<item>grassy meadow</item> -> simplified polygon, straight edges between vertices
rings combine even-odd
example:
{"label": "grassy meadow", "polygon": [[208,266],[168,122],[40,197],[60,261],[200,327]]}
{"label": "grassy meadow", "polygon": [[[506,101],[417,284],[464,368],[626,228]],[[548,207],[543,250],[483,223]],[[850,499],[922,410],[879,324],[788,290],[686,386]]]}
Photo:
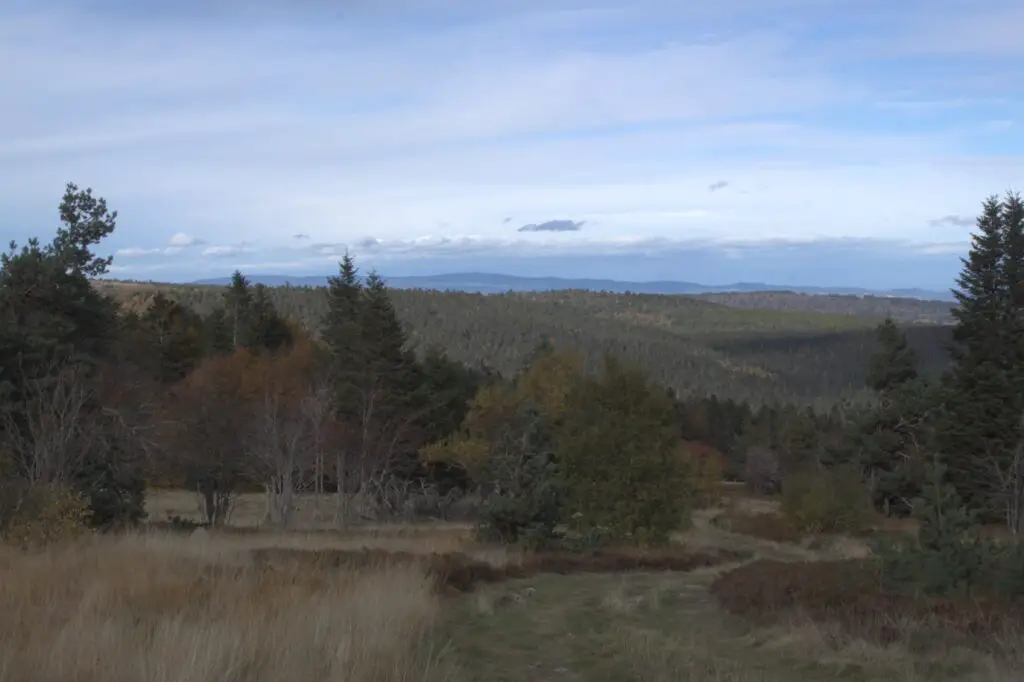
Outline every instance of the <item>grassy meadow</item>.
{"label": "grassy meadow", "polygon": [[[119,536],[100,536],[35,552],[0,549],[0,682],[108,682],[419,681],[668,680],[750,682],[965,680],[995,682],[1017,681],[1024,662],[1024,637],[1005,632],[997,650],[973,646],[971,639],[943,640],[933,624],[891,613],[896,633],[883,643],[794,610],[754,619],[724,609],[714,593],[716,581],[755,560],[805,568],[861,559],[870,553],[865,540],[848,537],[801,537],[763,530],[781,523],[774,501],[730,491],[722,506],[697,512],[693,525],[657,556],[631,551],[635,566],[610,552],[570,561],[478,545],[466,524],[361,525],[334,531],[312,526],[314,500],[303,499],[295,531],[279,532],[259,528],[262,499],[258,495],[242,498],[230,529],[213,533],[154,530]],[[194,498],[187,492],[161,491],[150,496],[152,519],[194,511]]]}

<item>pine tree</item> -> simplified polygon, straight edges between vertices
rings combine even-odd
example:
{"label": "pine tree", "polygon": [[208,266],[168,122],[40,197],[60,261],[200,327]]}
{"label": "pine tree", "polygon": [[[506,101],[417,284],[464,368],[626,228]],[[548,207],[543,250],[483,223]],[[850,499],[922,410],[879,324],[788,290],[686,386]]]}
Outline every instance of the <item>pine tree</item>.
{"label": "pine tree", "polygon": [[[1021,324],[1024,259],[1024,243],[1020,195],[1009,194],[1001,203],[995,195],[985,200],[969,256],[965,259],[955,295],[960,307],[954,310],[955,321],[953,351],[954,365],[945,378],[945,416],[940,423],[938,440],[951,476],[969,506],[1007,517],[1016,449],[1021,440],[1020,416],[1024,411],[1024,330]],[[1020,519],[1005,518],[1012,527],[1019,527]]]}
{"label": "pine tree", "polygon": [[198,365],[202,358],[203,352],[199,318],[194,313],[177,302],[169,299],[160,292],[153,299],[149,307],[141,317],[140,326],[144,333],[146,348],[142,349],[150,354],[150,369],[155,380],[163,384],[175,382],[183,378]]}
{"label": "pine tree", "polygon": [[926,478],[921,495],[913,501],[913,516],[920,522],[916,540],[911,547],[890,547],[881,551],[884,573],[894,583],[914,586],[927,594],[949,595],[959,593],[972,593],[978,589],[986,568],[991,566],[992,555],[990,546],[979,538],[977,515],[964,504],[955,487],[947,482],[946,467],[938,460],[934,460],[928,465]]}
{"label": "pine tree", "polygon": [[230,284],[225,294],[225,304],[230,322],[233,348],[249,347],[251,343],[250,313],[253,301],[249,280],[237,269],[232,275]]}
{"label": "pine tree", "polygon": [[[6,450],[5,424],[15,423],[21,435],[17,448],[22,454],[21,466],[14,470],[24,475],[41,461],[61,462],[59,466],[44,467],[41,474],[52,480],[35,481],[72,483],[90,497],[94,522],[138,519],[141,495],[128,490],[131,473],[114,452],[120,448],[117,432],[97,393],[99,373],[96,371],[112,360],[119,348],[116,335],[121,330],[116,303],[101,294],[89,279],[106,274],[112,258],[95,255],[92,250],[116,229],[117,211],[109,211],[104,199],[93,196],[91,189],[82,190],[68,182],[58,210],[61,222],[53,241],[45,245],[33,237],[20,249],[12,242],[8,253],[0,254],[0,452]],[[78,418],[68,425],[59,442],[39,443],[39,431],[31,426],[32,420],[38,424],[38,410],[60,409],[47,403],[64,384],[67,391],[81,396]],[[101,500],[125,493],[135,502],[119,507],[115,514]],[[125,477],[98,479],[88,477],[101,468],[118,469]],[[83,445],[101,436],[107,447],[90,451]],[[31,411],[37,411],[37,420],[28,419]]]}
{"label": "pine tree", "polygon": [[909,347],[905,333],[899,329],[891,318],[887,318],[878,328],[876,333],[880,349],[869,361],[867,381],[869,387],[877,393],[884,393],[906,382],[918,378],[918,358],[915,351]]}
{"label": "pine tree", "polygon": [[203,321],[203,333],[204,351],[207,356],[217,356],[229,354],[234,348],[233,343],[232,328],[224,308],[216,308]]}
{"label": "pine tree", "polygon": [[339,413],[353,415],[358,411],[361,377],[365,370],[368,356],[362,331],[363,292],[353,257],[346,251],[339,266],[339,275],[328,278],[327,297],[327,312],[322,322],[321,336],[328,350],[330,357],[335,406]]}
{"label": "pine tree", "polygon": [[908,345],[905,333],[888,319],[877,328],[878,350],[869,361],[867,384],[875,392],[876,402],[854,418],[842,446],[845,460],[858,467],[869,484],[875,505],[887,514],[905,515],[911,511],[910,501],[921,491],[923,460],[930,436],[928,417],[934,407],[934,393],[929,383],[917,374],[917,354]]}
{"label": "pine tree", "polygon": [[363,303],[361,307],[361,329],[363,346],[368,349],[369,363],[367,368],[384,381],[392,390],[399,390],[403,385],[412,360],[406,350],[407,340],[406,334],[398,318],[384,280],[375,272],[371,272],[367,278],[363,293]]}
{"label": "pine tree", "polygon": [[259,351],[263,350],[276,351],[292,346],[293,338],[292,331],[287,322],[278,312],[271,299],[266,286],[258,283],[253,289],[249,307],[247,325],[249,332],[248,347],[252,350]]}

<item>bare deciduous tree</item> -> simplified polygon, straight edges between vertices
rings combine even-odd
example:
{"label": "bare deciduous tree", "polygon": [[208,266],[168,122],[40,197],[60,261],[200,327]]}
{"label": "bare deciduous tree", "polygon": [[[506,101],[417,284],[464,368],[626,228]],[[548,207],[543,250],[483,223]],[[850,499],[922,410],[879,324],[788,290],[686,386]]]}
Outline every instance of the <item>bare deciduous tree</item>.
{"label": "bare deciduous tree", "polygon": [[287,404],[287,397],[272,390],[267,390],[256,412],[249,446],[257,479],[264,481],[267,503],[266,520],[285,529],[288,525],[295,507],[296,497],[301,490],[300,481],[301,472],[310,465],[306,458],[309,429],[309,423],[300,411]]}
{"label": "bare deciduous tree", "polygon": [[18,476],[31,485],[65,482],[74,476],[99,443],[98,433],[87,413],[94,395],[81,369],[71,366],[54,370],[47,378],[25,380],[27,390],[22,407],[16,414],[6,413],[3,418],[0,449],[7,452]]}

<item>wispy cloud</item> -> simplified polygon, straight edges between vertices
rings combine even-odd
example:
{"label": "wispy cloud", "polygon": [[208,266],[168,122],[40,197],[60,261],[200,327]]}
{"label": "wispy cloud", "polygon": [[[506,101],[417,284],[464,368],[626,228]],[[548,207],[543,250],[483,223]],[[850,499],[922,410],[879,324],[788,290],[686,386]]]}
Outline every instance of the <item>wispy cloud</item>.
{"label": "wispy cloud", "polygon": [[171,237],[168,243],[169,247],[190,247],[205,244],[205,241],[196,237],[187,234],[182,232],[178,232]]}
{"label": "wispy cloud", "polygon": [[220,258],[235,257],[240,255],[253,253],[256,250],[250,245],[243,243],[232,245],[220,245],[207,247],[202,252],[202,256]]}
{"label": "wispy cloud", "polygon": [[525,232],[573,232],[581,230],[586,221],[558,220],[551,220],[540,223],[532,223],[521,226],[517,231],[522,233]]}
{"label": "wispy cloud", "polygon": [[[565,259],[621,245],[620,239],[721,241],[903,237],[940,244],[965,238],[972,224],[938,217],[971,217],[984,195],[1024,185],[1024,98],[1014,74],[1024,72],[1019,2],[796,0],[727,0],[709,4],[613,0],[354,0],[339,10],[324,2],[127,3],[17,0],[0,8],[0,62],[19,66],[0,70],[0,199],[11,214],[40,216],[13,228],[43,233],[65,181],[89,185],[121,211],[120,229],[109,246],[127,266],[222,268],[234,263],[292,263],[336,256],[309,250],[315,245],[353,244],[357,250],[423,264],[423,253],[494,255],[492,250],[547,249]],[[587,230],[539,229],[524,246],[502,240],[512,224],[543,226],[561,214]],[[295,252],[299,260],[273,256]]]}
{"label": "wispy cloud", "polygon": [[972,228],[976,223],[976,218],[972,216],[956,215],[948,215],[930,220],[929,224],[936,227]]}

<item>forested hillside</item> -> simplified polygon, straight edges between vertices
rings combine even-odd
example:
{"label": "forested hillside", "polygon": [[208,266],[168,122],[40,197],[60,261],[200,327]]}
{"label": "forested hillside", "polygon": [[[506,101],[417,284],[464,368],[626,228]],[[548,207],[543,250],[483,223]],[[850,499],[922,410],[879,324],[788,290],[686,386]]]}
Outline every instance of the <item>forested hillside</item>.
{"label": "forested hillside", "polygon": [[702,294],[700,298],[732,307],[756,309],[786,310],[848,315],[863,315],[877,317],[888,317],[901,323],[930,324],[949,324],[953,323],[952,304],[946,301],[900,298],[872,295],[861,295],[812,294],[786,291],[765,291],[761,292],[731,292]]}
{"label": "forested hillside", "polygon": [[[863,391],[866,361],[875,348],[873,331],[882,317],[736,307],[737,301],[785,301],[800,294],[720,294],[731,298],[729,306],[701,297],[619,294],[570,291],[492,295],[416,290],[391,290],[395,308],[413,343],[421,350],[437,346],[457,360],[476,367],[487,366],[507,375],[516,372],[542,338],[582,354],[590,371],[598,367],[608,352],[637,363],[657,380],[685,396],[717,395],[758,404],[789,402],[827,409],[839,399],[855,397]],[[132,310],[142,311],[159,291],[205,315],[221,303],[223,286],[130,283],[105,281],[96,284]],[[267,288],[276,308],[315,333],[327,309],[326,288],[286,287]],[[947,363],[944,347],[950,328],[938,325],[913,325],[907,332],[923,360],[924,374],[936,375]],[[856,297],[820,297],[826,299],[865,301]]]}

